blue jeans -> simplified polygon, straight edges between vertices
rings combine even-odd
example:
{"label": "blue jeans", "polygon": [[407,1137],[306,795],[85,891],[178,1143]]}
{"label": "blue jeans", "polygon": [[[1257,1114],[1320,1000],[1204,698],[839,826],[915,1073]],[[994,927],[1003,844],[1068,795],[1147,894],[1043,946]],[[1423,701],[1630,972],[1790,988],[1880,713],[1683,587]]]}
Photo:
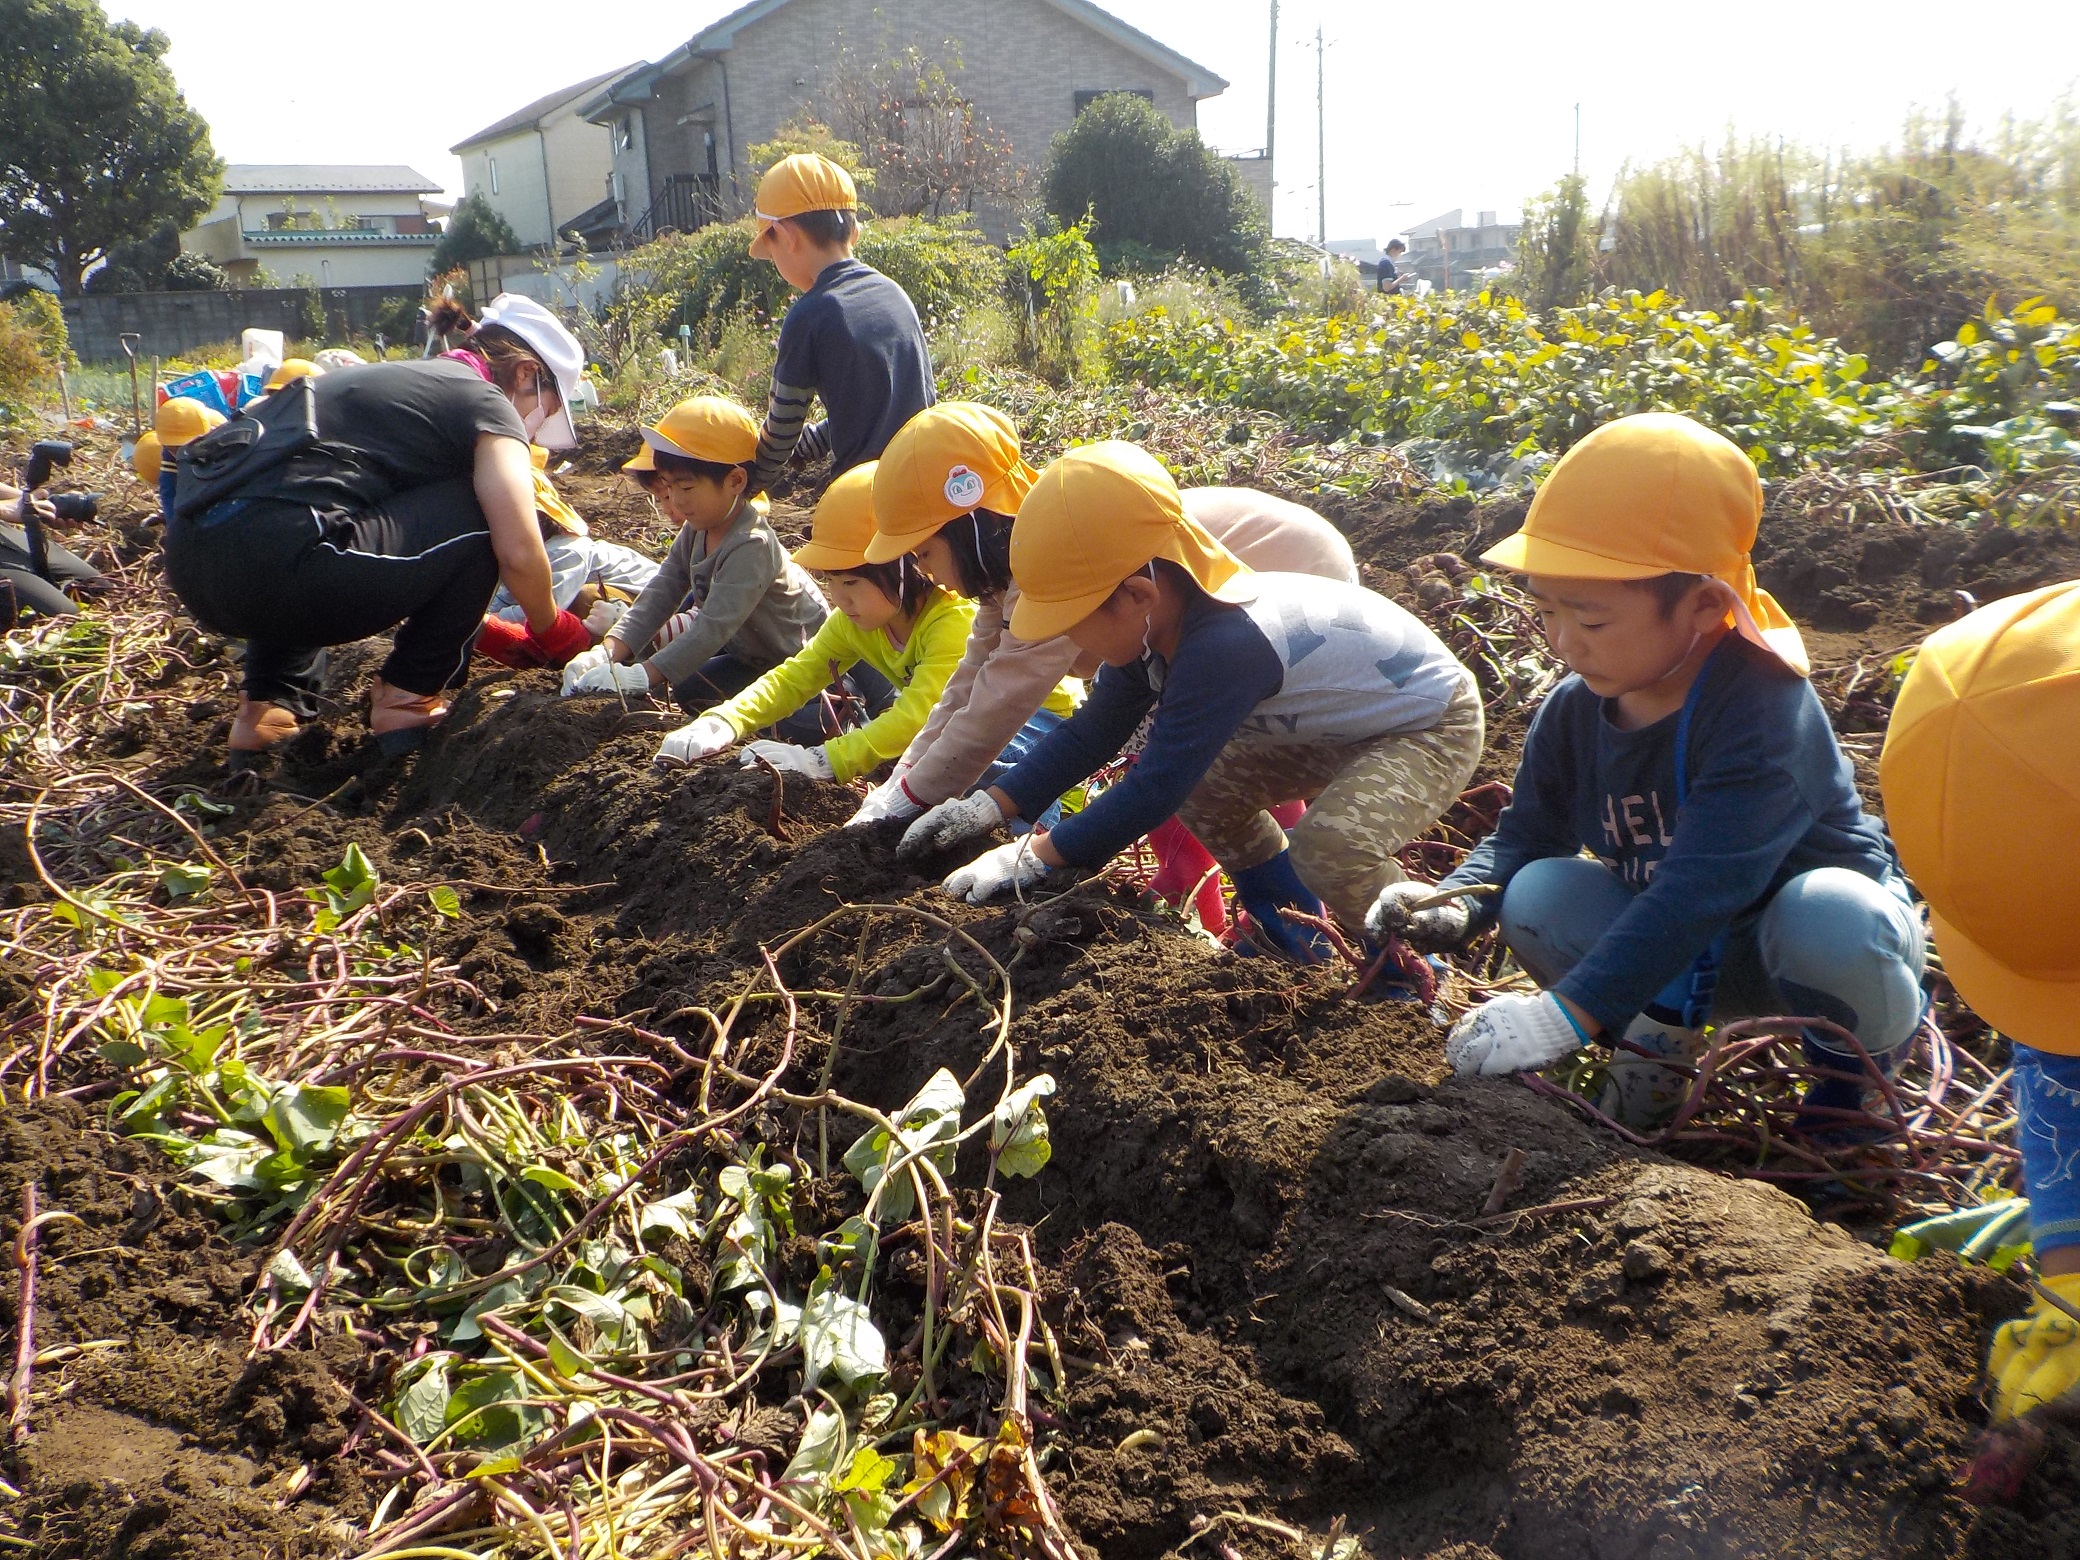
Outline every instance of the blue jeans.
{"label": "blue jeans", "polygon": [[[1012,737],[998,756],[985,771],[972,790],[987,789],[1027,757],[1046,736],[1062,724],[1065,718],[1042,707]],[[1014,834],[1024,834],[1036,828],[1043,830],[1051,829],[1061,820],[1064,810],[1058,798],[1038,818],[1030,823],[1022,819],[1008,825]]]}
{"label": "blue jeans", "polygon": [[[1920,919],[1899,879],[1880,883],[1848,869],[1822,868],[1792,877],[1760,913],[1731,926],[1710,1016],[1712,1021],[1786,1013],[1827,1019],[1850,1031],[1873,1056],[1893,1052],[1912,1037],[1924,1011],[1921,981],[1927,951]],[[1543,987],[1554,984],[1576,965],[1632,901],[1633,891],[1597,861],[1579,857],[1540,859],[1518,870],[1504,894],[1500,917],[1502,937],[1524,969]],[[1680,1012],[1689,989],[1687,972],[1653,1003]],[[1861,1070],[1851,1058],[1845,1069]]]}
{"label": "blue jeans", "polygon": [[2022,1150],[2034,1249],[2040,1258],[2046,1250],[2080,1245],[2080,1057],[2044,1052],[2018,1042],[2013,1045],[2013,1092],[2019,1116],[2019,1145]]}

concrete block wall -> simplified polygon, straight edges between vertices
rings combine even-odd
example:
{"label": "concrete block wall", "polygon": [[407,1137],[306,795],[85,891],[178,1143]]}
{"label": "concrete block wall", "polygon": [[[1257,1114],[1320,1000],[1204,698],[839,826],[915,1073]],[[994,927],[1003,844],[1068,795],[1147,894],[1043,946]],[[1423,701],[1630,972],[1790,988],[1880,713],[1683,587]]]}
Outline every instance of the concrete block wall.
{"label": "concrete block wall", "polygon": [[[306,293],[298,289],[250,289],[242,290],[87,295],[61,304],[73,352],[85,363],[122,362],[121,332],[141,335],[140,356],[168,358],[193,349],[235,340],[244,328],[280,329],[294,342],[301,334]],[[320,292],[330,328],[358,335],[372,334],[377,314],[392,298],[423,298],[423,286],[404,287],[353,287],[324,289]]]}

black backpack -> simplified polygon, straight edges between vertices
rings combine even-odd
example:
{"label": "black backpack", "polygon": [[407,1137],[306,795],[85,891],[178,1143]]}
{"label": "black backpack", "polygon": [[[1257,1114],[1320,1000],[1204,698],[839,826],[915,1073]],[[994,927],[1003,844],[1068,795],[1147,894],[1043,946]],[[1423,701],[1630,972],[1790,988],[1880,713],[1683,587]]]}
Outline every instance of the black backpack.
{"label": "black backpack", "polygon": [[177,519],[192,521],[213,506],[228,499],[266,497],[275,489],[281,470],[292,458],[316,445],[319,439],[312,377],[302,376],[249,404],[232,419],[179,450],[174,507]]}

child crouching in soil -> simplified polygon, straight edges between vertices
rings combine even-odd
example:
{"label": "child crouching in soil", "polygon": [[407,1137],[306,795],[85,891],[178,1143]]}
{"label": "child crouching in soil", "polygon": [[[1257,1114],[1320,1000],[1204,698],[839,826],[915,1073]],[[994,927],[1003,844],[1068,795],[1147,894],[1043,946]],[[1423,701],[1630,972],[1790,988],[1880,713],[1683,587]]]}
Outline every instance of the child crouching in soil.
{"label": "child crouching in soil", "polygon": [[[655,577],[660,566],[635,550],[591,537],[587,523],[559,493],[547,472],[548,450],[531,445],[537,518],[551,572],[552,594],[557,606],[581,617],[596,644]],[[502,584],[487,609],[486,623],[476,642],[477,651],[504,665],[526,667],[538,664],[526,644],[525,613]]]}
{"label": "child crouching in soil", "polygon": [[1880,765],[1887,816],[1904,862],[1927,901],[1944,972],[1976,1012],[2012,1041],[2014,1093],[2038,1285],[2032,1312],[1995,1333],[1990,1360],[1996,1426],[2045,1406],[2071,1412],[2080,1386],[2080,792],[2080,584],[2066,583],[1996,602],[1938,631],[1923,646],[1898,694]]}
{"label": "child crouching in soil", "polygon": [[[1705,1022],[1766,1013],[1798,1013],[1839,1024],[1888,1069],[1922,1016],[1923,931],[1882,828],[1865,813],[1823,707],[1806,679],[1808,660],[1797,629],[1755,581],[1749,557],[1763,506],[1757,471],[1737,446],[1684,416],[1644,413],[1596,430],[1558,463],[1521,529],[1482,556],[1526,575],[1552,648],[1572,668],[1534,717],[1509,806],[1495,831],[1440,888],[1500,884],[1500,935],[1543,993],[1499,996],[1468,1013],[1451,1031],[1446,1054],[1462,1076],[1545,1068],[1595,1039],[1620,1036],[1639,1050],[1687,1064],[1702,1053]],[[1430,889],[1398,884],[1383,893],[1367,924],[1430,952],[1463,946],[1499,912],[1493,901],[1414,908]],[[1667,1119],[1688,1087],[1685,1072],[1621,1049],[1601,1106],[1635,1129]],[[1862,1106],[1865,1068],[1836,1038],[1815,1030],[1806,1037],[1808,1058],[1834,1076],[1807,1095],[1807,1123],[1822,1130]]]}
{"label": "child crouching in soil", "polygon": [[644,434],[644,448],[622,468],[682,526],[661,568],[600,644],[569,662],[562,685],[565,697],[581,693],[670,694],[690,714],[737,693],[803,648],[826,619],[825,603],[805,573],[790,562],[780,540],[748,489],[749,468],[757,453],[759,427],[747,410],[722,397],[698,397],[683,401]]}
{"label": "child crouching in soil", "polygon": [[[1009,565],[1019,593],[1008,628],[1031,643],[1063,635],[1103,661],[1088,701],[991,787],[927,811],[911,829],[936,850],[987,834],[1006,821],[1040,817],[1059,795],[1115,759],[1152,709],[1155,717],[1136,765],[1085,809],[1054,826],[990,850],[945,880],[945,889],[976,904],[1068,865],[1094,869],[1173,814],[1214,853],[1264,937],[1285,956],[1308,961],[1322,954],[1315,936],[1280,915],[1283,908],[1320,916],[1324,901],[1355,928],[1382,887],[1402,876],[1394,853],[1443,814],[1472,774],[1483,742],[1482,708],[1469,673],[1424,625],[1396,605],[1358,586],[1307,575],[1253,572],[1188,515],[1174,481],[1155,458],[1132,444],[1109,442],[1078,448],[1041,471],[1012,528]],[[1296,799],[1310,804],[1290,839],[1266,809]]]}
{"label": "child crouching in soil", "polygon": [[875,533],[872,505],[874,462],[847,471],[830,485],[815,511],[810,541],[792,555],[798,565],[818,571],[836,608],[807,647],[733,698],[665,738],[656,757],[660,764],[685,765],[721,752],[747,734],[813,709],[826,687],[866,665],[897,691],[893,700],[862,725],[812,745],[766,740],[750,744],[744,763],[762,759],[774,767],[820,779],[850,780],[898,757],[920,729],[960,660],[975,608],[939,589],[906,559],[880,564],[868,562],[865,549]]}

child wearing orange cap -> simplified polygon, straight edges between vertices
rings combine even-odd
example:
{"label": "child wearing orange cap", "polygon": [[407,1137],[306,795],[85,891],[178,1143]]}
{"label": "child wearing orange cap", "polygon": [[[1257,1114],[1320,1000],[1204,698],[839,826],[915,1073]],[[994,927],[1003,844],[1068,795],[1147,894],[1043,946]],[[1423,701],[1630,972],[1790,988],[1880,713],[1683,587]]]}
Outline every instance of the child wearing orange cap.
{"label": "child wearing orange cap", "polygon": [[[781,323],[766,420],[750,476],[750,493],[767,492],[790,460],[831,457],[834,475],[878,458],[896,431],[934,400],[934,378],[929,349],[913,303],[900,285],[853,256],[860,229],[855,183],[844,169],[817,153],[786,156],[763,175],[754,202],[755,235],[748,250],[753,259],[767,259],[800,294]],[[821,399],[826,418],[812,425],[806,422],[812,397]]]}
{"label": "child wearing orange cap", "polygon": [[680,531],[657,573],[597,646],[575,658],[566,666],[562,693],[670,694],[690,714],[735,694],[802,649],[826,619],[826,605],[807,575],[790,561],[761,504],[751,498],[747,480],[758,442],[758,426],[748,411],[725,397],[703,396],[682,401],[643,434],[643,448],[621,468],[680,523]]}
{"label": "child wearing orange cap", "polygon": [[749,744],[743,763],[759,762],[816,779],[848,781],[897,756],[919,730],[961,657],[974,607],[938,588],[906,559],[876,564],[865,553],[874,531],[872,508],[873,462],[842,475],[828,487],[813,516],[811,540],[792,554],[796,565],[818,571],[835,607],[813,640],[794,657],[694,722],[667,735],[656,754],[659,764],[686,765],[717,754],[747,735],[811,710],[827,686],[866,665],[896,691],[892,702],[864,723],[815,743],[762,740]]}
{"label": "child wearing orange cap", "polygon": [[[1547,478],[1521,530],[1482,556],[1526,576],[1552,647],[1572,668],[1534,717],[1510,804],[1496,829],[1439,888],[1502,887],[1500,902],[1457,899],[1424,908],[1425,885],[1390,886],[1368,924],[1431,951],[1463,945],[1498,915],[1503,939],[1542,993],[1494,997],[1452,1029],[1446,1054],[1462,1076],[1544,1068],[1600,1036],[1684,1063],[1696,1059],[1707,1018],[1790,1012],[1832,1021],[1887,1067],[1921,1021],[1924,936],[1883,829],[1865,813],[1824,709],[1806,678],[1809,663],[1798,630],[1755,581],[1749,557],[1764,502],[1754,465],[1737,446],[1686,417],[1654,413],[1615,420],[1576,445]],[[1688,1081],[1684,1073],[1624,1049],[1613,1063],[1602,1106],[1629,1126],[1651,1126],[1674,1110]],[[1863,1063],[1817,1030],[1807,1036],[1808,1057],[1834,1076],[1806,1097],[1809,1124],[1841,1126],[1864,1098]]]}
{"label": "child wearing orange cap", "polygon": [[[1470,777],[1482,748],[1482,710],[1471,676],[1429,629],[1399,606],[1359,586],[1309,575],[1253,572],[1191,517],[1173,480],[1154,457],[1130,443],[1104,442],[1075,449],[1039,473],[1011,531],[1010,568],[1020,592],[1009,630],[1025,640],[1067,639],[1104,662],[1086,704],[988,789],[930,810],[911,829],[925,847],[942,850],[1021,818],[1039,818],[1060,794],[1117,757],[1151,711],[1154,718],[1135,765],[1085,809],[1052,828],[988,851],[945,880],[945,889],[976,904],[1068,865],[1093,869],[1173,815],[1214,853],[1266,941],[1295,960],[1321,956],[1315,937],[1281,916],[1286,908],[1319,917],[1325,904],[1355,929],[1383,885],[1402,876],[1394,853],[1443,813]],[[1297,799],[1310,806],[1289,837],[1270,809]]]}
{"label": "child wearing orange cap", "polygon": [[1990,1358],[1996,1425],[2052,1404],[2064,1412],[2080,1404],[2080,1039],[2080,689],[2080,584],[2066,583],[1997,601],[1936,632],[1920,649],[1896,700],[1879,768],[1888,821],[1906,865],[1927,902],[1944,973],[1974,1010],[2012,1042],[2013,1089],[2038,1284],[2031,1313],[1996,1332]]}

